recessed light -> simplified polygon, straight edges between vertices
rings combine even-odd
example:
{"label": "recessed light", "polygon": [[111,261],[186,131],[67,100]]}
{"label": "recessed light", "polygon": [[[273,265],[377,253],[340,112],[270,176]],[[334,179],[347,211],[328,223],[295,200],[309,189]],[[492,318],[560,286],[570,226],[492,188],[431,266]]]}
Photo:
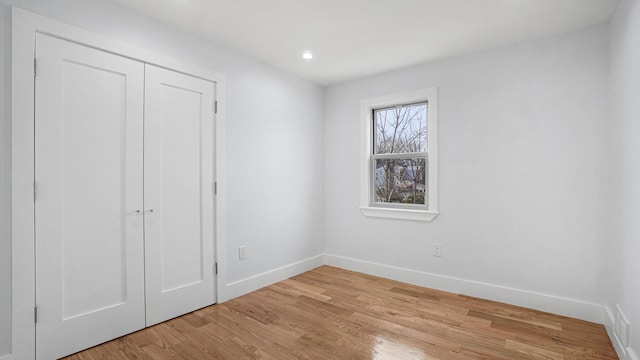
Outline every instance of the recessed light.
{"label": "recessed light", "polygon": [[309,60],[313,58],[313,54],[309,51],[305,51],[302,55],[303,59]]}

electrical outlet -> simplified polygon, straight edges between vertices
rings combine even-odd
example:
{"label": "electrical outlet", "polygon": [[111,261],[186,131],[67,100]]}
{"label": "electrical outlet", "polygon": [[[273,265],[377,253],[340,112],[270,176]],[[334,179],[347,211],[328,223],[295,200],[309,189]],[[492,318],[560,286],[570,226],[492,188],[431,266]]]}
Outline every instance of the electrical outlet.
{"label": "electrical outlet", "polygon": [[440,244],[434,244],[433,252],[433,256],[436,257],[442,257],[442,245]]}
{"label": "electrical outlet", "polygon": [[615,308],[614,330],[615,335],[620,339],[621,339],[621,334],[622,330],[621,329],[622,323],[622,319],[621,310],[618,304]]}
{"label": "electrical outlet", "polygon": [[628,347],[629,339],[630,324],[627,318],[621,309],[620,305],[616,305],[615,311],[615,315],[614,332],[616,336],[620,342],[624,347]]}
{"label": "electrical outlet", "polygon": [[623,322],[621,328],[621,340],[624,346],[627,347],[629,346],[629,329],[630,325],[628,321],[623,316]]}
{"label": "electrical outlet", "polygon": [[246,246],[243,246],[239,247],[239,259],[242,260],[246,259],[247,255],[246,251],[247,249],[247,247]]}

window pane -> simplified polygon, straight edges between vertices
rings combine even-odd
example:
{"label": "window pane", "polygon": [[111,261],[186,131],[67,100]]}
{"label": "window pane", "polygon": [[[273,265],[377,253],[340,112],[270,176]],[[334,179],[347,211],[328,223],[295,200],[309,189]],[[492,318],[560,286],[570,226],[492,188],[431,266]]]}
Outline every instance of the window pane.
{"label": "window pane", "polygon": [[374,154],[407,153],[427,152],[427,102],[373,110],[374,114],[375,130],[375,145]]}
{"label": "window pane", "polygon": [[426,158],[419,158],[395,159],[375,159],[375,202],[382,203],[396,203],[424,205],[428,203],[428,199],[426,199]]}

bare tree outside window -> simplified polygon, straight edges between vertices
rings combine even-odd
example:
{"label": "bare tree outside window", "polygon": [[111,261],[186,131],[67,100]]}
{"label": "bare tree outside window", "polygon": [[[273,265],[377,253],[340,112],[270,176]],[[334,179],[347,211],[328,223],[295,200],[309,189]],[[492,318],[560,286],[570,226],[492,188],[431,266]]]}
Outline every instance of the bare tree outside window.
{"label": "bare tree outside window", "polygon": [[438,216],[438,137],[438,118],[437,87],[431,87],[396,93],[361,100],[361,197],[360,211],[364,216],[381,218],[430,222]]}
{"label": "bare tree outside window", "polygon": [[376,203],[390,203],[424,205],[428,204],[426,179],[428,178],[427,169],[427,102],[410,104],[373,110],[374,132],[373,166],[374,198]]}

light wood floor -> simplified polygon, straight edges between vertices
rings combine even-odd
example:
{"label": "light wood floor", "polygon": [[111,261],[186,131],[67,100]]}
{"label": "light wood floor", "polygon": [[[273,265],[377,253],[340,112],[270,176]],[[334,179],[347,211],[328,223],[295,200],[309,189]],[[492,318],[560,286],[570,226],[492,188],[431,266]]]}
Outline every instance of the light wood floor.
{"label": "light wood floor", "polygon": [[434,359],[573,359],[578,360],[617,359],[603,326],[596,324],[503,304],[424,288],[331,267],[324,266],[222,304],[211,306],[68,357],[67,359],[269,359],[277,360],[298,359],[338,360],[357,359],[429,360]]}

